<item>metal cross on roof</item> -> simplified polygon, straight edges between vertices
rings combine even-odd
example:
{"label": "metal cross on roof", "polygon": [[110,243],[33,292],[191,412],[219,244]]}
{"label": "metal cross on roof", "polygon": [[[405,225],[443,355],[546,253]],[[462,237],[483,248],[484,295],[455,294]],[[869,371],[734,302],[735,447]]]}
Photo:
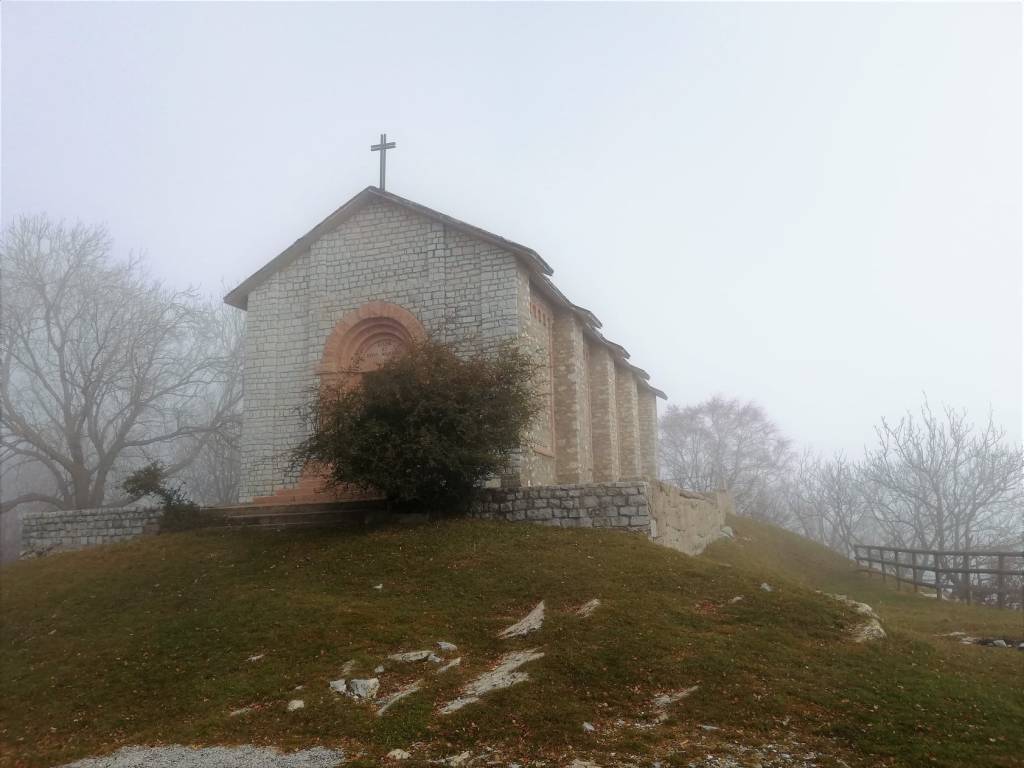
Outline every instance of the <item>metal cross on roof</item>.
{"label": "metal cross on roof", "polygon": [[385,133],[380,134],[380,144],[371,145],[371,151],[380,151],[380,179],[379,188],[383,191],[385,187],[386,159],[386,150],[396,148],[395,142],[387,142],[387,137]]}

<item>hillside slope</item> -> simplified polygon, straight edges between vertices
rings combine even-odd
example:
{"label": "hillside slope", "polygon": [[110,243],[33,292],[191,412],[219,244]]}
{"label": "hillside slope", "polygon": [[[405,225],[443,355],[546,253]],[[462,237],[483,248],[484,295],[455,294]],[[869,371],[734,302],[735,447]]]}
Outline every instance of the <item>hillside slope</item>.
{"label": "hillside slope", "polygon": [[[407,766],[468,752],[475,765],[537,760],[539,765],[566,766],[577,757],[605,767],[624,765],[907,766],[1024,766],[1023,652],[962,645],[934,635],[958,629],[1021,636],[1020,615],[946,604],[892,591],[852,572],[849,562],[797,536],[746,520],[732,520],[738,538],[717,543],[702,557],[690,558],[627,534],[468,521],[388,528],[357,535],[328,532],[203,532],[169,535],[5,567],[2,576],[0,765],[48,766],[134,744],[259,744],[295,749],[321,745],[344,749],[352,765],[379,765],[395,747],[411,752]],[[438,709],[510,651],[544,653],[519,669],[530,678],[447,715]],[[377,717],[373,705],[332,692],[328,682],[343,677],[379,677],[383,697],[418,679],[422,688]],[[861,618],[817,590],[845,592],[878,608],[889,639],[858,645],[848,635]],[[499,631],[525,616],[542,599],[547,607],[543,627],[523,638],[498,639]],[[437,675],[441,663],[388,661],[388,654],[431,648],[461,664]],[[602,602],[590,616],[578,616],[575,609],[595,597]],[[663,707],[654,698],[689,691]],[[305,708],[287,712],[286,703],[298,697]],[[440,652],[436,642],[454,643],[458,651]]]}

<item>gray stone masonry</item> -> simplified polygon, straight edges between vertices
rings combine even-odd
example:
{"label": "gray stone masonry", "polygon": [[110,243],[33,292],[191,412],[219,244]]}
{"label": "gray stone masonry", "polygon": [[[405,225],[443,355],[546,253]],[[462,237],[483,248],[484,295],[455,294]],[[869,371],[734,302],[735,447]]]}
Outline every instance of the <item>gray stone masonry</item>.
{"label": "gray stone masonry", "polygon": [[20,557],[26,558],[132,539],[147,533],[155,533],[162,509],[127,507],[116,508],[77,510],[53,510],[22,513],[22,533]]}
{"label": "gray stone masonry", "polygon": [[640,481],[598,484],[558,485],[525,487],[516,489],[485,489],[475,515],[486,518],[534,522],[558,527],[617,528],[649,534],[651,522],[645,482]]}
{"label": "gray stone masonry", "polygon": [[325,341],[343,316],[370,301],[381,300],[396,304],[411,312],[428,331],[447,341],[473,341],[480,345],[517,336],[520,332],[518,312],[518,266],[514,255],[395,205],[375,201],[311,245],[308,251],[257,288],[249,295],[245,347],[245,385],[241,501],[270,494],[297,481],[297,474],[291,464],[291,451],[305,436],[305,426],[299,414],[317,383],[316,369],[323,357]]}
{"label": "gray stone masonry", "polygon": [[703,494],[684,491],[664,483],[639,480],[606,483],[539,486],[510,489],[485,489],[473,514],[481,518],[528,522],[564,528],[609,528],[645,534],[657,543],[691,555],[699,554],[706,546],[719,537],[726,513],[731,511],[731,502],[727,493]]}

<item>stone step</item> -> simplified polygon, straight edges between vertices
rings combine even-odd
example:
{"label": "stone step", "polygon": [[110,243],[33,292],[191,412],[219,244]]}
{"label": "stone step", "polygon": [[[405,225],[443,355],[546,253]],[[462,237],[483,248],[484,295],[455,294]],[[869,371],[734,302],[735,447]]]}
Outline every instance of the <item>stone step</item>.
{"label": "stone step", "polygon": [[345,502],[242,505],[218,508],[211,510],[221,516],[223,525],[217,527],[271,527],[275,528],[294,527],[336,527],[343,526],[360,527],[387,515],[386,505],[379,501],[365,502]]}

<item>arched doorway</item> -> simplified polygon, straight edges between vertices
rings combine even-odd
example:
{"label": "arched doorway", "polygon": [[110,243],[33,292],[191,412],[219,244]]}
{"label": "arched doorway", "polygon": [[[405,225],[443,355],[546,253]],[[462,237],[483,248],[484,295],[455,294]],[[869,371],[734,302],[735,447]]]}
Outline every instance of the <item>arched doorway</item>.
{"label": "arched doorway", "polygon": [[347,377],[357,381],[360,374],[373,370],[426,335],[425,331],[413,314],[401,306],[381,301],[373,301],[344,316],[334,328],[325,343],[323,356],[317,371],[322,384],[344,385]]}
{"label": "arched doorway", "polygon": [[[382,301],[371,301],[344,316],[336,325],[326,340],[321,361],[316,370],[321,386],[340,387],[351,386],[358,381],[364,373],[377,369],[385,362],[425,337],[425,329],[413,314],[401,306]],[[379,498],[378,494],[357,488],[326,488],[325,473],[311,464],[303,470],[295,487],[277,489],[272,496],[254,498],[254,503],[278,504],[285,503],[303,504],[320,502]]]}

